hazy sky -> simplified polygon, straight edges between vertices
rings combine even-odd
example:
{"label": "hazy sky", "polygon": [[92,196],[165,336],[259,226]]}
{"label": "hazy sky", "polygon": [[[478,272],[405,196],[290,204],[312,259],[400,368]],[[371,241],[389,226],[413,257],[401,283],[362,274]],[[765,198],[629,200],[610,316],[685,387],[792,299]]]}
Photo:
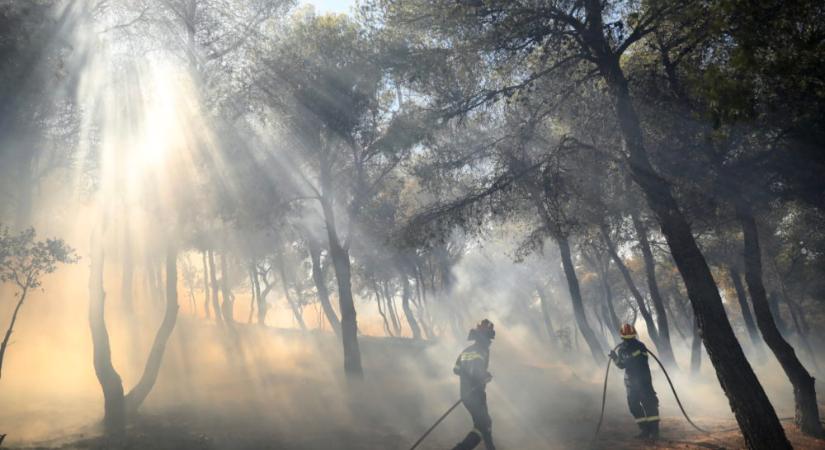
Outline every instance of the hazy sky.
{"label": "hazy sky", "polygon": [[348,13],[350,8],[355,2],[355,0],[303,0],[301,3],[311,4],[315,6],[316,11],[319,13],[331,12]]}

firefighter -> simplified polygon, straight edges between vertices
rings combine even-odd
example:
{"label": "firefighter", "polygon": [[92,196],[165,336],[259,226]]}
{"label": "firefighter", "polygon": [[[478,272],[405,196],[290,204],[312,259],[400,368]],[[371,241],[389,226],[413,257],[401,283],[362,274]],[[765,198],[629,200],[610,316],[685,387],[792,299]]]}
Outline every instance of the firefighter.
{"label": "firefighter", "polygon": [[483,441],[487,450],[495,450],[491,432],[492,422],[488,412],[486,397],[486,384],[492,380],[492,376],[488,371],[490,345],[495,336],[494,324],[485,318],[474,329],[470,330],[468,340],[473,340],[475,343],[466,348],[459,356],[456,361],[453,372],[460,377],[460,393],[462,401],[472,418],[474,429],[452,450],[469,450],[474,448]]}
{"label": "firefighter", "polygon": [[620,330],[620,335],[623,341],[615,350],[610,352],[609,356],[618,368],[625,370],[625,382],[629,409],[641,431],[637,437],[644,439],[659,439],[659,423],[658,398],[652,384],[651,374],[648,362],[648,351],[644,344],[638,340],[635,328],[629,324],[623,324]]}

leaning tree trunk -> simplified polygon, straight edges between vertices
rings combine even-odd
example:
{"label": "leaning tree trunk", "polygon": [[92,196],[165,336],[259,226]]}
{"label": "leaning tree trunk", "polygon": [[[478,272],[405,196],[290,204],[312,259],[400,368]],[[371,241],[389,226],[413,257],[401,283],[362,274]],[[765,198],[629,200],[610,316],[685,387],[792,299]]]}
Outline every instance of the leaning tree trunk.
{"label": "leaning tree trunk", "polygon": [[782,336],[775,324],[762,280],[762,266],[757,224],[750,207],[744,200],[740,200],[736,207],[737,217],[743,230],[744,240],[745,277],[753,304],[758,326],[767,345],[773,352],[793,386],[795,405],[795,422],[805,434],[820,437],[824,436],[818,409],[815,388],[815,381],[797,357],[793,348]]}
{"label": "leaning tree trunk", "polygon": [[804,313],[798,303],[790,298],[789,294],[784,287],[784,283],[780,278],[780,283],[783,287],[783,297],[788,307],[799,341],[805,348],[810,357],[816,371],[819,371],[816,354],[813,349],[808,338],[809,327],[806,321]]}
{"label": "leaning tree trunk", "polygon": [[[655,323],[651,314],[647,308],[644,297],[636,286],[629,271],[617,251],[614,244],[609,235],[609,231],[603,223],[601,229],[602,238],[607,248],[609,253],[619,269],[622,275],[624,280],[636,302],[640,313],[644,319],[647,330],[652,340],[660,352],[663,345],[660,344],[659,334]],[[664,358],[665,353],[661,354]]]}
{"label": "leaning tree trunk", "polygon": [[421,338],[421,330],[410,306],[411,290],[409,280],[406,273],[402,270],[399,270],[402,284],[402,307],[412,334],[413,339],[420,340]]}
{"label": "leaning tree trunk", "polygon": [[729,265],[728,272],[733,284],[746,328],[755,349],[759,348],[761,344],[758,331],[749,307],[746,294],[745,289],[742,283],[741,275],[735,267]]}
{"label": "leaning tree trunk", "polygon": [[769,302],[771,313],[777,328],[783,336],[787,336],[788,332],[788,327],[784,320],[782,319],[779,307],[780,299],[779,295],[776,291],[772,291],[769,295]]}
{"label": "leaning tree trunk", "polygon": [[321,303],[322,309],[329,323],[337,336],[341,336],[341,323],[330,301],[326,279],[323,268],[321,264],[321,251],[320,246],[313,236],[308,236],[307,239],[312,267],[312,275],[318,296],[319,302]]}
{"label": "leaning tree trunk", "polygon": [[619,63],[619,57],[612,52],[605,39],[601,19],[601,4],[595,0],[586,0],[586,7],[590,21],[588,32],[596,39],[591,43],[599,58],[599,69],[606,83],[614,105],[615,112],[626,149],[629,153],[628,160],[633,180],[642,189],[650,208],[657,217],[676,264],[683,278],[710,359],[714,366],[721,385],[726,394],[748,447],[754,449],[792,449],[778,418],[763,388],[747,360],[727,318],[719,292],[707,263],[692,234],[690,225],[678,206],[668,182],[656,173],[651,164],[644,144],[641,125],[631,100],[627,81]]}
{"label": "leaning tree trunk", "polygon": [[600,364],[604,362],[605,357],[599,341],[594,332],[588,323],[582,299],[578,279],[575,270],[567,237],[563,235],[559,235],[554,237],[559,247],[563,267],[566,277],[575,317],[578,327],[586,342],[596,363]]}
{"label": "leaning tree trunk", "polygon": [[658,338],[657,348],[663,361],[673,367],[676,367],[675,359],[670,338],[668,319],[663,299],[660,293],[655,273],[655,262],[648,238],[647,230],[635,211],[631,211],[631,215],[634,227],[637,233],[644,262],[646,276],[650,295],[656,313]]}
{"label": "leaning tree trunk", "polygon": [[394,298],[394,293],[391,294],[389,287],[389,281],[385,280],[382,282],[383,288],[384,296],[386,303],[386,309],[389,315],[395,334],[400,336],[401,332],[401,327],[399,319],[395,309]]}
{"label": "leaning tree trunk", "polygon": [[[352,379],[359,379],[363,377],[363,372],[359,345],[357,337],[357,318],[352,294],[351,279],[351,265],[348,250],[342,246],[337,233],[333,208],[326,198],[322,202],[329,245],[330,256],[332,260],[338,288],[339,309],[341,314],[341,332],[344,354],[344,365],[345,373]],[[329,195],[329,190],[324,191]]]}
{"label": "leaning tree trunk", "polygon": [[104,430],[107,435],[122,435],[125,430],[125,400],[122,380],[112,364],[108,332],[106,327],[104,311],[105,301],[105,294],[103,286],[103,272],[104,256],[102,244],[99,237],[93,237],[91,241],[91,257],[89,287],[90,293],[89,320],[93,346],[93,363],[96,376],[102,388],[104,399]]}
{"label": "leaning tree trunk", "polygon": [[2,368],[6,349],[13,331],[13,328],[16,322],[19,311],[24,303],[26,299],[29,287],[31,284],[31,280],[27,280],[23,286],[9,325],[3,339],[2,343],[0,343],[0,379],[2,376]]}
{"label": "leaning tree trunk", "polygon": [[166,307],[163,320],[157,332],[142,375],[138,382],[125,397],[126,409],[129,414],[135,414],[154,386],[157,379],[168,341],[175,327],[179,308],[177,288],[177,251],[169,245],[166,252]]}
{"label": "leaning tree trunk", "polygon": [[391,330],[387,316],[382,307],[382,297],[380,293],[376,282],[373,282],[373,290],[375,295],[378,311],[383,321],[383,325],[386,336],[393,336],[392,330]]}

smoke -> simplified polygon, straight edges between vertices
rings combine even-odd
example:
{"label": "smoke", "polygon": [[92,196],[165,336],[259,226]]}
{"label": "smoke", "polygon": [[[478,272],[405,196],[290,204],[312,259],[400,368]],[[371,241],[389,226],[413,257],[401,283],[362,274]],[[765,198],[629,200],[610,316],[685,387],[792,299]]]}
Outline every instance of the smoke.
{"label": "smoke", "polygon": [[[7,354],[0,386],[0,432],[9,433],[6,444],[55,446],[99,435],[104,405],[93,367],[88,317],[89,239],[103,216],[108,224],[104,284],[113,361],[127,391],[139,380],[163,310],[162,273],[159,258],[165,245],[180,244],[179,266],[200,277],[200,250],[219,247],[231,255],[225,277],[235,296],[234,330],[206,319],[203,307],[205,293],[197,281],[177,280],[181,314],[169,343],[157,383],[143,407],[135,429],[193,448],[407,449],[458,397],[458,379],[451,371],[469,328],[485,317],[496,323],[497,336],[492,349],[488,398],[496,440],[503,449],[583,448],[598,421],[604,368],[595,364],[575,323],[559,259],[550,242],[520,263],[513,261],[523,237],[517,226],[496,224],[479,238],[454,234],[448,245],[462,249],[450,268],[452,282],[442,292],[432,293],[423,307],[439,338],[415,342],[399,307],[402,337],[384,338],[383,323],[370,290],[362,287],[356,299],[365,380],[352,382],[344,378],[341,346],[315,301],[303,308],[309,332],[299,331],[283,293],[276,288],[269,295],[268,328],[245,324],[252,298],[244,261],[231,254],[250,254],[274,247],[275,233],[243,230],[243,240],[216,235],[226,206],[238,204],[245,180],[230,176],[222,142],[199,98],[197,77],[162,57],[144,62],[96,34],[77,31],[68,38],[89,52],[74,89],[81,106],[78,161],[41,179],[31,221],[41,235],[62,237],[83,256],[80,262],[49,275],[24,306]],[[688,411],[699,424],[732,424],[730,408],[706,357],[699,375],[690,374],[690,343],[674,338],[678,369],[669,372]],[[780,416],[793,415],[792,388],[769,351],[761,358],[753,351],[750,359]],[[297,168],[281,151],[291,144],[262,119],[281,120],[263,115],[261,121],[244,123],[251,162],[261,162],[261,149],[269,149],[278,166]],[[620,436],[633,435],[635,426],[626,408],[621,372],[613,367],[608,385],[605,432]],[[473,429],[467,413],[459,407],[421,448],[448,448]],[[594,276],[581,276],[588,320],[607,349],[615,344],[614,332],[594,312],[601,301]],[[653,376],[667,430],[685,429],[663,373],[654,365]],[[306,207],[290,224],[323,238],[317,207]],[[392,249],[353,225],[362,247],[388,259]],[[10,316],[15,292],[9,284],[0,288],[0,324]],[[128,293],[121,289],[128,260],[134,267],[134,288]],[[246,212],[253,218],[273,204],[265,195]],[[538,291],[547,289],[550,324],[544,321]],[[203,184],[206,170],[221,174],[216,186]],[[309,279],[307,266],[299,262],[292,267],[298,278]],[[296,169],[283,184],[291,188],[302,182]],[[639,325],[640,337],[653,349],[643,325]],[[263,169],[257,175],[273,178],[277,175]],[[622,304],[624,292],[617,292],[616,304]],[[620,317],[629,317],[628,308],[620,308]],[[193,223],[203,229],[187,229]]]}

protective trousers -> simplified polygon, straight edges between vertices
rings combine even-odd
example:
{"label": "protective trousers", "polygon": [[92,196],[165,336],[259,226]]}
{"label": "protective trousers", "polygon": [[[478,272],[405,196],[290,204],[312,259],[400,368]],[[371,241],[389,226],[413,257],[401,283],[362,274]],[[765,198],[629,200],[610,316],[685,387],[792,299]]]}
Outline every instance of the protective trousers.
{"label": "protective trousers", "polygon": [[645,433],[658,432],[659,416],[659,405],[657,396],[651,384],[649,383],[631,383],[627,385],[627,398],[629,409],[640,429]]}
{"label": "protective trousers", "polygon": [[486,393],[482,391],[478,393],[473,393],[463,400],[464,405],[472,417],[474,429],[458,444],[452,450],[473,450],[479,443],[483,441],[487,450],[495,450],[492,437],[492,422],[488,412],[486,397]]}

